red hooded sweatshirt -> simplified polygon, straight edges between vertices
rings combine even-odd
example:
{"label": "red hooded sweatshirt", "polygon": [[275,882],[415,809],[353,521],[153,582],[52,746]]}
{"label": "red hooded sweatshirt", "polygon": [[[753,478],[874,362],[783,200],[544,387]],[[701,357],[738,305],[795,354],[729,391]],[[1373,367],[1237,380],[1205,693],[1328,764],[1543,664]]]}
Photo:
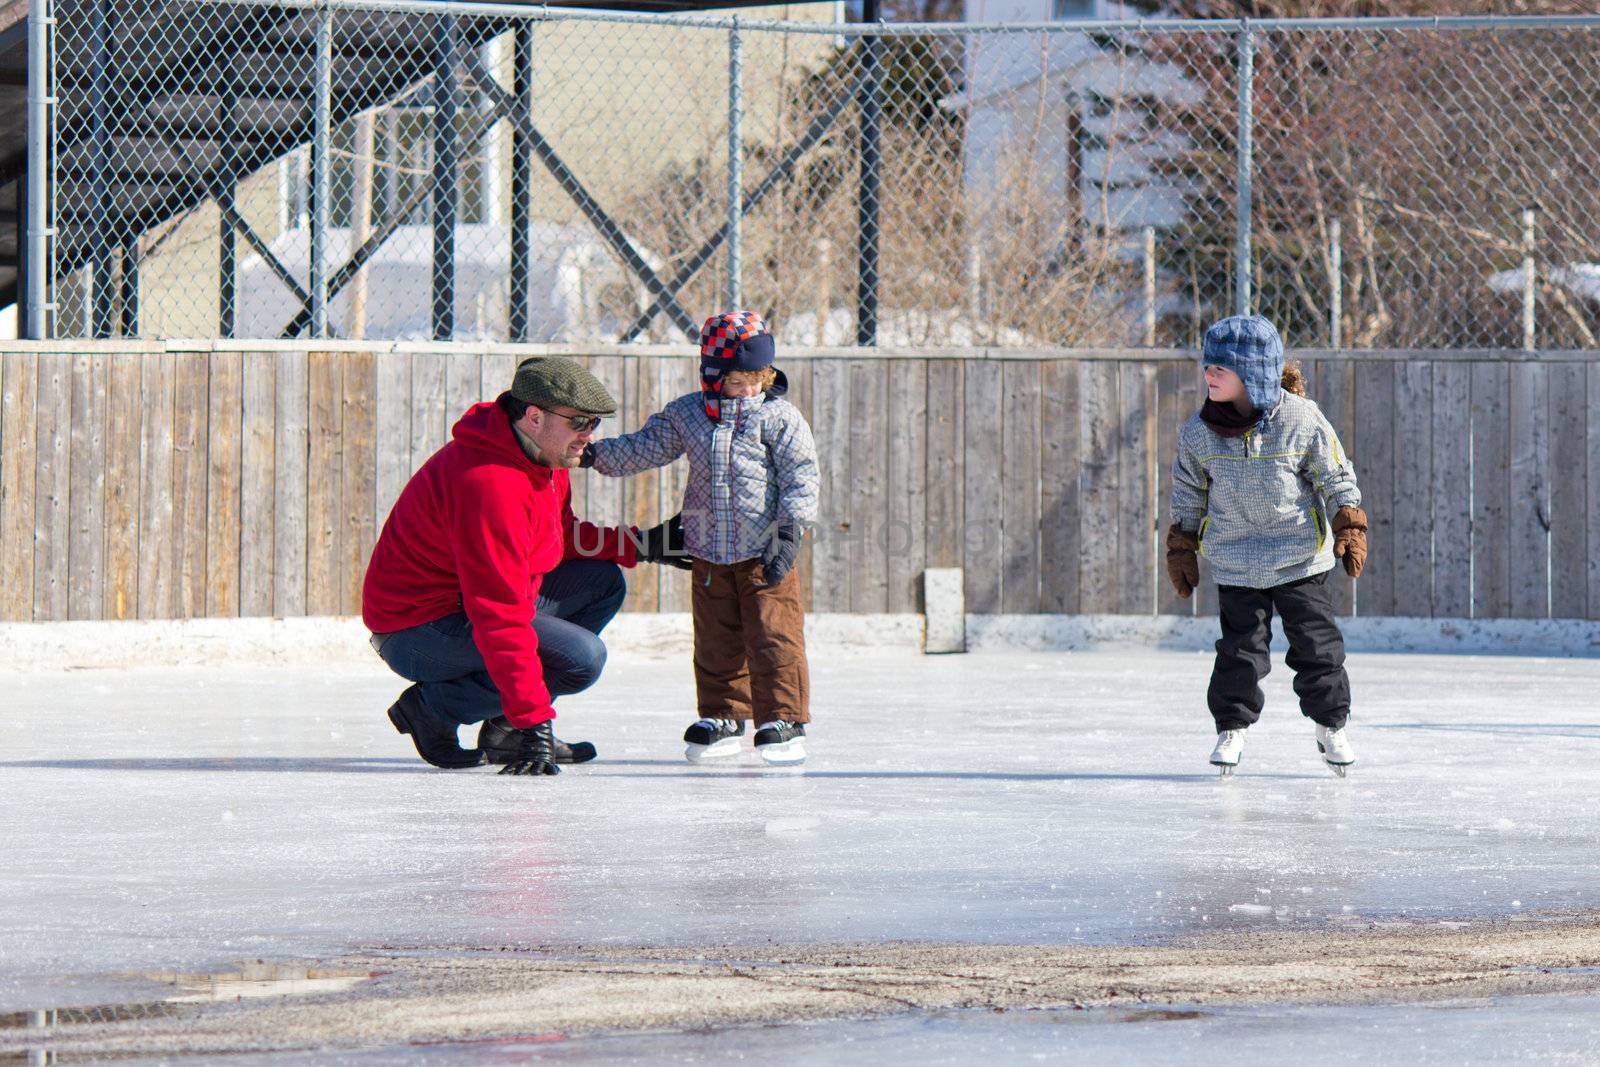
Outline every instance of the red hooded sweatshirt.
{"label": "red hooded sweatshirt", "polygon": [[419,469],[398,497],[374,549],[363,583],[363,621],[372,632],[382,634],[417,626],[460,611],[466,612],[489,674],[501,694],[504,713],[513,727],[527,727],[556,716],[543,678],[533,620],[542,577],[564,560],[576,558],[611,560],[629,568],[635,564],[636,544],[622,529],[577,522],[571,507],[568,471],[538,466],[525,455],[504,410],[490,401],[470,408],[452,429],[453,438]]}

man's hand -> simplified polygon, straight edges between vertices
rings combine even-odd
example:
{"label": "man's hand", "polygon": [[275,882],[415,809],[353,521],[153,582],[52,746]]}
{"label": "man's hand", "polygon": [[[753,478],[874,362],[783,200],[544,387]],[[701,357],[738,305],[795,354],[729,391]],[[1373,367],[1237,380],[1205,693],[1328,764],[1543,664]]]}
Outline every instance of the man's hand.
{"label": "man's hand", "polygon": [[791,569],[797,557],[801,541],[801,529],[793,524],[781,524],[776,527],[763,552],[763,575],[767,586],[775,586],[781,583]]}
{"label": "man's hand", "polygon": [[640,536],[640,546],[637,557],[638,561],[667,565],[686,570],[692,569],[692,560],[685,554],[681,512],[663,523],[644,531]]}
{"label": "man's hand", "polygon": [[519,729],[517,749],[511,760],[499,773],[503,775],[520,775],[535,776],[560,774],[560,769],[554,760],[553,720],[547,720],[534,726]]}
{"label": "man's hand", "polygon": [[1169,580],[1180,597],[1187,599],[1192,595],[1199,582],[1198,553],[1199,541],[1196,533],[1184,530],[1180,524],[1174,523],[1169,529],[1166,540],[1166,564]]}
{"label": "man's hand", "polygon": [[1359,578],[1367,557],[1367,537],[1368,521],[1366,513],[1361,508],[1347,506],[1339,508],[1333,518],[1332,525],[1334,536],[1334,555],[1342,560],[1345,571],[1352,578]]}

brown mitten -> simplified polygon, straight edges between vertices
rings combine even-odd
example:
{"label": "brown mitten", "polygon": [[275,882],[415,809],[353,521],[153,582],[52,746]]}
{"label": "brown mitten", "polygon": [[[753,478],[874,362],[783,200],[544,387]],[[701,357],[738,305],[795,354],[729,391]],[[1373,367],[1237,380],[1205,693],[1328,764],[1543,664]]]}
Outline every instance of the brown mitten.
{"label": "brown mitten", "polygon": [[1199,581],[1198,554],[1199,543],[1196,533],[1184,530],[1180,524],[1174,523],[1169,529],[1166,540],[1166,565],[1169,579],[1180,597],[1187,598],[1191,596]]}
{"label": "brown mitten", "polygon": [[1331,521],[1334,535],[1333,555],[1342,559],[1345,572],[1354,579],[1360,577],[1367,555],[1367,537],[1368,521],[1366,513],[1359,507],[1344,506],[1339,508]]}

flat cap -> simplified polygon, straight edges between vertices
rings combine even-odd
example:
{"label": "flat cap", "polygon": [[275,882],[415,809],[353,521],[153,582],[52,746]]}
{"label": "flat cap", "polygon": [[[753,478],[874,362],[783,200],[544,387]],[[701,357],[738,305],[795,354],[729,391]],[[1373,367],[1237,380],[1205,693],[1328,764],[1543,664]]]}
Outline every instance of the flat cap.
{"label": "flat cap", "polygon": [[580,364],[570,358],[550,356],[528,358],[518,365],[510,391],[511,396],[525,403],[543,408],[566,407],[588,415],[613,415],[619,406],[602,383]]}

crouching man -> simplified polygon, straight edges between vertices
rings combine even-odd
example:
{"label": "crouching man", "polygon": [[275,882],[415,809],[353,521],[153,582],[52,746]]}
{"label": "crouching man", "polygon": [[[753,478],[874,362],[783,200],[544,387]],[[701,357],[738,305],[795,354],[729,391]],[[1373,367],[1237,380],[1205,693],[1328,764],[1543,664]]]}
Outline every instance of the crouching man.
{"label": "crouching man", "polygon": [[[459,768],[504,762],[503,775],[554,775],[560,762],[583,762],[596,754],[590,743],[567,745],[553,737],[553,699],[591,687],[603,669],[607,651],[598,636],[622,604],[626,590],[621,568],[667,556],[665,525],[643,534],[623,527],[602,528],[576,520],[571,507],[568,469],[577,465],[602,417],[613,414],[617,405],[602,383],[572,359],[532,358],[519,364],[510,390],[495,401],[473,405],[454,426],[451,439],[416,472],[400,494],[374,548],[363,585],[363,618],[379,656],[410,685],[387,712],[397,731],[410,735],[422,759],[439,768]],[[481,723],[478,748],[462,749],[456,736],[459,725]]]}

